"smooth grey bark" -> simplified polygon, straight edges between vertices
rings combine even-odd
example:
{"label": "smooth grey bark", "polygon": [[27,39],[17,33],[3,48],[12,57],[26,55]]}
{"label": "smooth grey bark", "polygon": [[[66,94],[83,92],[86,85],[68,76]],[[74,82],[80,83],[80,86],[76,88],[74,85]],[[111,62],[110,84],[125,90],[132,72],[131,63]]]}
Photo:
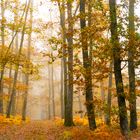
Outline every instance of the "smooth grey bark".
{"label": "smooth grey bark", "polygon": [[110,23],[111,37],[112,49],[114,65],[114,71],[115,77],[116,89],[118,100],[119,114],[120,122],[120,126],[122,134],[124,135],[126,139],[129,139],[128,130],[129,132],[128,126],[128,122],[127,113],[125,97],[123,83],[121,69],[121,58],[120,56],[121,50],[119,42],[117,27],[117,23],[116,6],[116,0],[109,0],[110,16]]}
{"label": "smooth grey bark", "polygon": [[0,113],[3,114],[3,80],[4,70],[2,68],[0,76]]}
{"label": "smooth grey bark", "polygon": [[6,116],[8,118],[10,118],[11,111],[13,102],[14,100],[16,89],[17,80],[18,76],[19,65],[20,57],[22,51],[24,39],[25,33],[26,23],[29,9],[30,5],[31,0],[30,2],[30,0],[28,2],[28,6],[27,6],[25,15],[24,24],[22,30],[21,36],[21,40],[18,53],[18,61],[15,68],[15,71],[13,83],[12,90],[9,103]]}
{"label": "smooth grey bark", "polygon": [[108,83],[108,89],[107,102],[107,108],[106,112],[107,110],[106,115],[106,120],[105,120],[107,125],[110,125],[111,123],[111,100],[112,94],[111,96],[112,92],[112,88],[111,90],[112,86],[112,75],[113,77],[112,68],[113,64],[114,63],[110,62],[110,69]]}
{"label": "smooth grey bark", "polygon": [[[67,7],[68,21],[68,33],[67,37],[68,49],[68,86],[67,99],[68,107],[66,104],[68,111],[66,114],[68,115],[68,119],[67,122],[66,121],[65,119],[65,126],[66,124],[67,126],[66,122],[67,123],[69,123],[68,125],[73,125],[73,27],[72,12],[72,2],[68,1],[67,3]],[[66,115],[65,118],[66,119]]]}
{"label": "smooth grey bark", "polygon": [[[8,96],[10,97],[12,87],[12,83],[10,83],[8,90]],[[9,78],[12,79],[12,63],[10,66],[9,74]],[[9,101],[9,100],[8,98],[7,105]]]}
{"label": "smooth grey bark", "polygon": [[51,119],[51,117],[55,118],[55,100],[54,87],[54,83],[53,85],[54,79],[54,77],[53,70],[54,72],[53,68],[53,64],[49,64],[48,66],[48,70],[49,82],[48,80],[49,84],[49,96],[48,111],[49,119]]}
{"label": "smooth grey bark", "polygon": [[[12,106],[12,109],[11,109],[11,115],[13,115],[14,116],[15,115],[15,110],[16,110],[16,90],[14,91],[15,93],[14,93],[13,101],[11,106]],[[15,48],[14,50],[16,54],[18,54],[18,50],[19,48],[18,48],[19,47],[19,36],[18,36],[18,32],[15,38],[15,40],[13,44],[15,45]],[[16,20],[18,15],[17,15],[17,12],[15,12],[15,16],[14,19],[16,23]],[[18,7],[18,5],[15,6]],[[11,89],[11,92],[12,92],[12,89]],[[16,73],[16,71],[15,72]],[[14,43],[15,43],[15,44]],[[14,80],[15,80],[15,79]]]}
{"label": "smooth grey bark", "polygon": [[129,0],[129,40],[128,57],[128,66],[129,82],[129,92],[130,96],[129,98],[130,114],[130,130],[133,130],[137,128],[137,118],[136,101],[136,90],[135,86],[136,88],[135,81],[135,70],[134,57],[136,49],[135,48],[135,30],[134,17],[135,19],[134,14],[134,8],[135,0]]}
{"label": "smooth grey bark", "polygon": [[64,103],[64,118],[65,116],[65,109],[66,111],[65,105],[67,101],[67,70],[68,72],[67,67],[67,58],[66,53],[67,55],[66,44],[66,34],[65,19],[65,2],[66,1],[62,0],[62,5],[59,1],[58,3],[60,14],[60,23],[62,31],[62,41],[63,39],[62,48],[62,59],[61,59],[63,66],[63,84],[64,84],[63,88],[63,92],[64,98],[62,96],[61,99],[62,97],[64,101],[63,105]]}
{"label": "smooth grey bark", "polygon": [[[15,93],[14,93],[13,101],[11,106],[12,106],[12,109],[11,109],[11,115],[13,115],[14,116],[15,115],[15,110],[16,110],[16,90],[14,91]],[[17,33],[17,36],[15,37],[15,40],[13,44],[15,45],[15,48],[14,51],[15,51],[15,53],[17,53],[18,54],[18,47],[19,47],[19,37],[18,37],[18,33]],[[17,12],[15,13],[15,17],[14,17],[15,19],[14,19],[16,23],[16,18],[17,18]],[[18,5],[15,6],[18,7]],[[12,89],[11,89],[11,92],[12,92]],[[16,73],[16,70],[15,73]],[[15,43],[15,44],[14,43]],[[14,79],[15,80],[15,79]],[[11,88],[12,88],[12,87]]]}
{"label": "smooth grey bark", "polygon": [[[26,114],[27,104],[28,94],[28,90],[26,90],[23,97],[23,101],[22,114],[22,120],[25,121],[26,119]],[[29,86],[29,77],[27,73],[25,76],[25,82],[26,86]]]}
{"label": "smooth grey bark", "polygon": [[7,118],[9,118],[11,114],[14,115],[15,113],[15,102],[16,98],[15,100],[16,96],[16,88],[15,90],[18,76],[18,72],[17,69],[18,71],[17,67],[16,70],[14,74],[13,85],[12,84],[12,89],[9,102],[8,107],[7,114]]}
{"label": "smooth grey bark", "polygon": [[[30,23],[29,28],[30,28],[28,36],[28,46],[27,57],[28,61],[30,61],[30,57],[31,51],[30,53],[32,42],[31,38],[32,40],[32,28],[33,14],[33,0],[31,0],[31,2],[30,6],[31,4],[30,9],[30,20],[29,25]],[[26,90],[24,94],[23,102],[22,115],[22,120],[26,121],[24,120],[26,120],[26,116],[27,104],[28,94],[29,90]],[[27,74],[25,76],[25,83],[28,88],[29,84],[29,72],[27,72]],[[30,71],[29,67],[29,63],[27,66],[27,71]]]}
{"label": "smooth grey bark", "polygon": [[[1,0],[1,19],[2,17],[1,22],[1,38],[2,44],[1,42],[2,46],[3,48],[5,44],[5,19],[4,15],[5,11],[5,5],[4,7],[5,4],[3,0]],[[2,51],[3,51],[3,50],[2,49]]]}
{"label": "smooth grey bark", "polygon": [[92,91],[92,81],[91,66],[91,62],[89,56],[88,46],[87,37],[86,37],[84,29],[86,28],[85,10],[85,0],[80,0],[80,13],[82,16],[80,18],[81,35],[81,43],[82,47],[83,61],[83,65],[85,72],[84,71],[85,85],[85,89],[86,105],[88,118],[89,124],[90,129],[92,130],[96,129],[95,113],[94,110],[93,96]]}
{"label": "smooth grey bark", "polygon": [[54,85],[54,71],[53,67],[54,67],[52,63],[51,65],[51,88],[52,92],[51,90],[52,96],[52,108],[53,118],[55,118],[55,98]]}
{"label": "smooth grey bark", "polygon": [[63,70],[64,64],[63,63],[63,59],[61,59],[61,85],[60,96],[61,110],[61,118],[64,119],[64,74],[63,76],[64,72],[64,68]]}
{"label": "smooth grey bark", "polygon": [[68,50],[68,89],[66,98],[67,98],[66,102],[65,103],[65,114],[64,125],[66,126],[70,126],[74,125],[73,120],[73,27],[72,12],[72,1],[67,1],[67,7],[68,23],[68,32],[67,36]]}
{"label": "smooth grey bark", "polygon": [[[2,44],[1,49],[1,53],[0,51],[1,55],[1,60],[3,57],[3,52],[5,44],[5,22],[4,24],[5,20],[4,14],[5,12],[4,2],[5,1],[1,0],[1,46]],[[3,114],[3,83],[4,69],[5,65],[4,67],[3,62],[1,62],[1,65],[0,70],[1,68],[0,73],[0,113]]]}
{"label": "smooth grey bark", "polygon": [[48,80],[48,84],[49,88],[48,86],[49,90],[49,97],[48,100],[49,98],[48,105],[48,119],[51,119],[51,88],[50,75],[50,64],[48,64],[48,78],[49,76]]}
{"label": "smooth grey bark", "polygon": [[[9,78],[12,79],[12,71],[13,67],[12,66],[12,62],[10,65],[9,74]],[[9,85],[8,92],[9,97],[10,97],[12,86],[12,81]],[[11,48],[11,52],[13,52],[14,48],[14,43],[13,43]],[[8,105],[9,99],[8,97],[7,105]],[[13,34],[14,36],[14,31]],[[7,108],[7,107],[6,106],[6,108]]]}

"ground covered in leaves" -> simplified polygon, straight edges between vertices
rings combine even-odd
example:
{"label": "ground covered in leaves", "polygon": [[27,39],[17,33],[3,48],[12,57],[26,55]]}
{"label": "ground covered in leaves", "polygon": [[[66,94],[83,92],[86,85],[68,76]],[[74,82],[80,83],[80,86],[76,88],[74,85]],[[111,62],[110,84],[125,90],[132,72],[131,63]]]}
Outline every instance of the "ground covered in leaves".
{"label": "ground covered in leaves", "polygon": [[[51,121],[30,121],[18,123],[13,123],[15,120],[13,122],[12,118],[11,120],[5,122],[0,123],[0,140],[122,140],[124,139],[121,134],[117,125],[112,127],[108,127],[102,124],[99,124],[98,128],[94,131],[90,131],[88,128],[85,120],[76,119],[75,124],[77,125],[76,126],[68,128],[67,128],[62,125],[63,123],[63,121],[59,119],[58,119]],[[139,130],[138,130],[129,135],[132,135],[132,140],[140,140]],[[10,121],[12,122],[11,124]]]}

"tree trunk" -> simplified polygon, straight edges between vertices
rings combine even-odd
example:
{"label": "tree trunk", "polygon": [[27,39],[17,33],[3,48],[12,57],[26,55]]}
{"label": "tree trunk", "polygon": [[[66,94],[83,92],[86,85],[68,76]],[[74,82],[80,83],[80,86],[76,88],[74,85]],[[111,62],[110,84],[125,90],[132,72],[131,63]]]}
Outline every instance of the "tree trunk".
{"label": "tree trunk", "polygon": [[51,88],[50,75],[50,64],[48,64],[48,75],[49,79],[48,77],[48,82],[49,88],[48,86],[49,90],[49,97],[48,100],[49,98],[48,105],[48,119],[51,119]]}
{"label": "tree trunk", "polygon": [[15,100],[16,94],[15,96],[16,92],[16,85],[18,74],[18,69],[17,68],[19,67],[16,67],[16,70],[14,76],[13,83],[12,90],[9,103],[8,105],[7,114],[7,118],[9,118],[11,114],[14,115],[15,109]]}
{"label": "tree trunk", "polygon": [[88,46],[87,40],[84,29],[85,29],[86,25],[85,14],[85,0],[80,0],[80,13],[82,16],[80,17],[81,33],[81,41],[82,45],[83,61],[83,65],[85,70],[84,74],[85,82],[85,88],[86,104],[87,112],[89,124],[90,129],[94,130],[96,127],[95,116],[93,100],[92,87],[92,81],[91,66],[91,62],[89,57]]}
{"label": "tree trunk", "polygon": [[53,64],[51,64],[51,88],[52,92],[51,90],[52,96],[52,106],[53,118],[55,118],[55,99],[54,86],[54,73]]}
{"label": "tree trunk", "polygon": [[5,11],[4,2],[5,1],[1,0],[1,18],[2,16],[1,25],[1,37],[2,41],[1,39],[2,43],[2,47],[4,47],[5,43],[5,23],[4,25],[5,19],[4,15]]}
{"label": "tree trunk", "polygon": [[[28,48],[27,57],[29,62],[30,60],[30,55],[31,53],[30,52],[32,41],[31,42],[32,34],[32,27],[33,13],[33,9],[32,11],[33,7],[33,0],[31,0],[31,4],[30,15],[30,31],[28,37]],[[26,120],[26,116],[27,104],[28,94],[29,90],[26,90],[24,96],[23,102],[22,115],[22,120],[26,121],[24,120]],[[27,74],[25,76],[25,83],[28,88],[29,84],[29,73],[27,72]],[[28,67],[27,71],[29,70],[29,65],[26,67]]]}
{"label": "tree trunk", "polygon": [[117,95],[118,97],[119,116],[120,120],[120,125],[122,134],[128,139],[128,125],[127,112],[125,98],[123,83],[122,79],[121,66],[120,49],[121,49],[120,47],[118,35],[117,29],[117,25],[116,8],[116,0],[109,0],[110,12],[110,17],[111,23],[110,21],[111,26],[110,24],[111,32],[111,40],[113,52],[114,66],[115,79]]}
{"label": "tree trunk", "polygon": [[[23,97],[24,97],[23,100],[22,114],[22,120],[25,121],[26,119],[26,114],[27,104],[28,94],[28,90],[26,90]],[[27,74],[25,77],[25,83],[27,87],[29,84],[29,76]]]}
{"label": "tree trunk", "polygon": [[[3,54],[5,43],[5,22],[4,24],[5,20],[4,14],[5,12],[4,2],[5,1],[1,0],[1,42],[2,40],[1,45],[2,45],[1,48],[1,60],[3,58]],[[1,65],[0,69],[1,67],[0,73],[1,71],[0,76],[0,113],[3,114],[3,81],[4,71],[4,67],[2,63],[3,63],[2,61]]]}
{"label": "tree trunk", "polygon": [[70,1],[68,1],[67,4],[68,21],[68,33],[67,37],[68,47],[68,86],[67,97],[66,97],[67,99],[65,103],[66,103],[65,106],[66,106],[65,111],[65,120],[64,125],[67,126],[72,126],[73,124],[73,28],[72,13],[72,2]]}
{"label": "tree trunk", "polygon": [[[101,97],[102,103],[104,108],[105,104],[105,94],[104,85],[104,81],[101,81],[100,83]],[[103,120],[105,121],[105,116],[104,111],[101,111],[101,115]],[[103,80],[103,79],[102,78],[102,80]]]}
{"label": "tree trunk", "polygon": [[128,58],[128,66],[129,82],[129,91],[130,97],[129,97],[130,113],[130,130],[133,130],[137,128],[137,118],[136,103],[136,99],[135,82],[135,69],[134,62],[135,46],[135,33],[134,16],[134,6],[135,0],[129,0],[129,41]]}
{"label": "tree trunk", "polygon": [[0,114],[3,114],[3,80],[4,70],[1,70],[1,74],[0,77],[1,75],[0,80]]}
{"label": "tree trunk", "polygon": [[[16,90],[14,91],[15,93],[14,94],[13,101],[11,107],[12,105],[11,114],[12,115],[14,116],[15,115],[16,105]],[[19,45],[19,41],[18,32],[17,35],[15,39],[15,53],[19,54],[18,53],[18,51],[19,47],[18,49]],[[16,23],[17,15],[18,17],[17,13],[16,11],[14,19]],[[17,71],[15,71],[15,74],[19,72]],[[18,79],[14,79],[12,80],[16,80]],[[15,6],[18,7],[18,5]],[[18,78],[18,77],[17,76],[17,78]],[[12,90],[11,91],[12,93]]]}
{"label": "tree trunk", "polygon": [[[60,83],[64,85],[62,86],[61,87],[61,92],[63,87],[63,93],[60,93],[64,95],[65,96],[60,98],[63,98],[63,102],[65,102],[62,104],[66,104],[67,100],[66,96],[67,94],[67,63],[66,52],[67,54],[66,49],[66,34],[65,19],[65,2],[66,1],[62,0],[62,7],[59,1],[58,3],[60,14],[60,23],[62,30],[62,37],[63,41],[62,48],[62,53],[63,55],[61,60],[63,65],[63,68],[61,68],[61,73],[63,70],[63,81]],[[64,118],[65,116],[65,109],[66,111],[65,105],[63,110],[64,110],[63,114],[64,112]],[[62,106],[61,107],[62,109]],[[62,113],[62,110],[61,111]]]}
{"label": "tree trunk", "polygon": [[24,23],[21,36],[21,40],[18,54],[18,61],[15,68],[14,81],[13,82],[12,91],[9,103],[7,111],[7,118],[11,118],[10,117],[12,106],[14,99],[16,91],[17,78],[18,76],[19,64],[20,56],[22,51],[24,39],[26,24],[27,18],[30,4],[30,0],[28,2],[28,6],[27,7],[25,16]]}
{"label": "tree trunk", "polygon": [[[8,98],[6,106],[6,109],[8,108],[9,98],[11,94],[12,86],[12,80],[10,84],[9,83],[8,92]],[[9,77],[11,79],[13,79],[12,74],[12,67],[13,69],[12,64],[10,64]],[[11,52],[13,52],[14,46],[14,44],[12,44],[11,48]],[[13,31],[13,35],[14,37],[14,33]],[[6,111],[7,111],[8,110],[6,110]]]}
{"label": "tree trunk", "polygon": [[110,66],[110,71],[109,76],[108,89],[107,103],[107,107],[106,118],[106,124],[109,125],[111,124],[111,95],[112,97],[111,92],[112,88],[111,90],[112,86],[112,74],[113,76],[112,72],[112,68],[113,64],[111,61]]}
{"label": "tree trunk", "polygon": [[63,59],[61,59],[61,85],[60,96],[61,110],[61,118],[64,119],[64,74],[63,76],[64,72],[64,68],[63,70],[64,64],[63,63]]}
{"label": "tree trunk", "polygon": [[[14,94],[13,101],[11,107],[12,105],[11,111],[11,115],[15,116],[13,115],[15,115],[16,107],[16,90],[14,91],[15,93]],[[15,46],[15,53],[18,54],[19,44],[19,37],[17,32],[17,35],[16,35],[14,43],[16,44],[14,44]],[[18,14],[16,10],[14,20],[15,24],[17,21]],[[18,4],[16,2],[16,8],[18,8]],[[17,71],[15,71],[15,74],[19,72]],[[12,80],[16,80],[18,79],[14,79]],[[17,78],[18,78],[18,77],[17,76]],[[11,90],[11,92],[12,92],[12,91]]]}

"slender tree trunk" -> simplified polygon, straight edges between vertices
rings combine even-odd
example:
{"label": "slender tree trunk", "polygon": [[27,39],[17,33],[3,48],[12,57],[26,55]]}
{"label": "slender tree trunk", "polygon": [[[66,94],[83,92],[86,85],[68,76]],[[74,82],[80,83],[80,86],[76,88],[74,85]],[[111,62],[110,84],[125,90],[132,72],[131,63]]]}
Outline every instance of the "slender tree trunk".
{"label": "slender tree trunk", "polygon": [[48,86],[49,89],[49,95],[48,108],[48,118],[51,119],[51,88],[50,75],[50,64],[48,64],[48,78],[49,76],[48,81],[49,85],[48,83],[49,87]]}
{"label": "slender tree trunk", "polygon": [[[16,98],[17,100],[16,96],[17,98],[16,91],[17,90],[12,91],[14,90],[11,91],[14,92],[13,95],[14,93],[13,100],[11,107],[11,115],[14,116],[15,116],[16,112]],[[17,80],[18,76],[15,76],[13,80],[15,82],[16,81],[17,83]],[[16,70],[14,75],[18,75],[18,70],[17,72]],[[15,87],[16,89],[16,86]],[[12,86],[12,88],[13,88],[13,87]]]}
{"label": "slender tree trunk", "polygon": [[[6,110],[8,108],[9,98],[11,94],[12,86],[12,80],[10,84],[9,83],[8,94],[8,98]],[[9,77],[11,79],[13,79],[12,74],[12,64],[10,64]],[[14,43],[13,45],[12,43],[11,52],[13,52],[14,47]],[[14,31],[13,34],[14,36]]]}
{"label": "slender tree trunk", "polygon": [[125,134],[126,139],[128,139],[128,126],[127,111],[126,107],[125,96],[124,92],[122,76],[121,71],[121,67],[120,50],[120,46],[118,37],[117,26],[116,8],[116,0],[109,0],[110,12],[110,17],[111,23],[110,21],[111,26],[110,24],[111,32],[111,41],[113,49],[114,68],[115,78],[116,87],[118,99],[119,114],[120,122],[121,131],[124,136]]}
{"label": "slender tree trunk", "polygon": [[3,80],[4,70],[1,70],[1,74],[0,77],[1,75],[0,80],[0,114],[3,114]]}
{"label": "slender tree trunk", "polygon": [[[26,90],[23,97],[23,101],[22,114],[22,120],[24,120],[25,122],[26,118],[26,114],[27,104],[28,94],[28,90]],[[27,74],[25,77],[25,83],[27,87],[29,84],[29,76]]]}
{"label": "slender tree trunk", "polygon": [[[7,115],[8,119],[12,113],[13,116],[15,112],[15,100],[16,94],[15,96],[16,92],[16,88],[15,90],[16,86],[17,79],[18,73],[18,71],[16,71],[15,72],[13,81],[12,90],[9,103],[8,106]],[[16,69],[17,70],[17,66]]]}
{"label": "slender tree trunk", "polygon": [[[5,20],[4,13],[5,13],[4,0],[1,0],[1,18],[2,16],[1,23],[1,35],[2,47],[4,47],[5,43]],[[2,49],[2,51],[3,51],[3,50]]]}
{"label": "slender tree trunk", "polygon": [[61,118],[64,119],[64,74],[63,76],[64,72],[64,68],[63,70],[64,64],[63,63],[63,59],[61,59],[61,85],[60,96],[61,110]]}
{"label": "slender tree trunk", "polygon": [[[104,81],[101,81],[100,84],[101,95],[101,99],[103,104],[103,108],[105,105],[105,94],[104,85]],[[101,115],[103,120],[105,121],[105,115],[103,111],[101,111]]]}
{"label": "slender tree trunk", "polygon": [[51,90],[52,96],[52,106],[53,118],[55,118],[55,98],[54,85],[54,73],[53,64],[51,64],[51,88],[52,92]]}
{"label": "slender tree trunk", "polygon": [[135,69],[134,62],[135,46],[135,33],[134,16],[134,6],[135,0],[129,0],[129,41],[128,58],[128,65],[129,81],[129,91],[130,97],[129,97],[130,113],[130,130],[133,130],[137,128],[137,118],[136,103],[136,99],[135,82]]}
{"label": "slender tree trunk", "polygon": [[[2,44],[1,49],[1,60],[3,58],[3,54],[5,43],[5,22],[4,24],[5,20],[4,14],[5,12],[4,2],[5,1],[1,0],[1,42],[2,40],[1,46]],[[1,65],[0,69],[1,67],[0,74],[0,113],[3,114],[3,81],[4,71],[4,67],[2,63],[3,63],[2,61]]]}
{"label": "slender tree trunk", "polygon": [[[30,26],[30,31],[28,37],[28,49],[27,56],[29,62],[30,60],[30,53],[31,55],[30,51],[32,42],[31,40],[32,36],[32,27],[33,13],[33,0],[31,0],[30,13],[30,24],[29,22]],[[26,90],[24,96],[23,102],[22,115],[22,120],[26,120],[26,116],[27,104],[28,94],[29,90]],[[27,74],[25,76],[25,83],[28,88],[29,84],[29,73],[27,72]],[[29,69],[29,65],[28,63],[28,67],[27,71],[30,71]]]}
{"label": "slender tree trunk", "polygon": [[[14,94],[13,101],[11,107],[12,105],[11,111],[11,115],[15,116],[13,115],[15,115],[16,105],[16,90],[14,90],[15,93]],[[15,53],[19,54],[18,53],[19,41],[18,34],[17,35],[15,39]],[[17,14],[16,12],[15,15],[15,21],[16,23]],[[17,73],[19,72],[17,71],[15,71],[15,76],[16,74]],[[18,79],[13,79],[13,81],[14,81]],[[18,78],[18,77],[17,76],[17,78]],[[11,91],[12,93],[12,90]]]}
{"label": "slender tree trunk", "polygon": [[14,100],[16,89],[17,79],[18,75],[19,65],[20,56],[22,51],[24,39],[26,24],[27,18],[30,4],[30,0],[28,2],[28,7],[27,5],[26,12],[24,22],[24,23],[22,31],[21,39],[18,55],[18,61],[15,68],[14,81],[13,82],[12,91],[9,103],[7,111],[7,118],[10,118],[11,111],[13,102]]}
{"label": "slender tree trunk", "polygon": [[[8,90],[8,97],[9,97],[10,97],[12,86],[12,81],[9,85]],[[12,79],[12,63],[10,66],[9,74],[9,78]],[[9,98],[8,99],[7,104],[8,106],[9,99]]]}
{"label": "slender tree trunk", "polygon": [[91,66],[91,62],[89,56],[88,47],[87,38],[85,34],[85,31],[84,30],[86,26],[85,13],[85,0],[80,0],[80,14],[82,15],[80,19],[81,31],[81,41],[82,45],[83,61],[83,65],[85,70],[84,74],[85,82],[85,88],[86,104],[87,112],[89,124],[90,129],[94,130],[96,127],[95,116],[93,100],[92,87],[92,81]]}
{"label": "slender tree trunk", "polygon": [[[21,114],[22,111],[20,106],[20,102],[19,97],[20,99],[19,95],[22,93],[20,91],[16,91],[15,96],[15,98],[14,96],[15,100],[12,106],[11,113],[11,115],[16,116],[16,114]],[[22,72],[19,71],[18,73],[18,77],[17,79],[19,82],[22,76]]]}
{"label": "slender tree trunk", "polygon": [[64,76],[63,80],[64,88],[63,86],[64,90],[64,100],[63,98],[64,102],[64,118],[65,116],[66,111],[66,107],[65,105],[67,101],[67,60],[66,53],[67,55],[66,44],[66,34],[65,19],[65,2],[66,1],[62,0],[62,6],[59,1],[58,3],[60,14],[60,23],[62,30],[62,40],[63,38],[62,50],[63,58],[62,56],[63,70],[63,76]]}
{"label": "slender tree trunk", "polygon": [[108,87],[108,91],[107,102],[107,106],[106,119],[106,124],[109,125],[111,124],[111,95],[112,81],[112,74],[113,76],[112,72],[112,68],[113,64],[111,61],[110,66],[110,70],[111,70],[109,74],[109,78]]}

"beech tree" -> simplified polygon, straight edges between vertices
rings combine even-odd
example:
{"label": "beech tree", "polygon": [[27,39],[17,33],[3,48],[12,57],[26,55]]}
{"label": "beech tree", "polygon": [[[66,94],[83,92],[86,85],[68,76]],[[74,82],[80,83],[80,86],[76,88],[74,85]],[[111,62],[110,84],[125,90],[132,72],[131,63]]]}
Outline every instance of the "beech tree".
{"label": "beech tree", "polygon": [[110,14],[110,22],[111,38],[112,50],[113,55],[114,67],[115,81],[116,85],[116,89],[118,100],[119,113],[120,125],[121,131],[124,136],[128,139],[128,122],[127,113],[125,97],[123,83],[121,69],[121,63],[120,50],[121,50],[119,42],[117,27],[117,23],[116,6],[116,0],[109,0]]}
{"label": "beech tree", "polygon": [[[1,55],[1,60],[3,56],[3,52],[5,44],[5,15],[4,17],[5,9],[5,2],[2,0],[1,1],[1,43],[2,41],[1,46],[1,53],[0,51]],[[3,63],[1,63],[0,78],[0,98],[1,96],[0,101],[0,113],[4,114],[3,113],[3,81],[4,71],[4,67]]]}
{"label": "beech tree", "polygon": [[25,33],[26,23],[29,9],[30,5],[30,2],[32,1],[28,0],[30,1],[28,2],[25,14],[24,23],[22,30],[21,40],[18,53],[18,63],[17,61],[14,77],[14,81],[13,82],[11,94],[8,106],[7,113],[7,118],[9,118],[11,113],[12,105],[15,99],[14,99],[16,91],[16,87],[15,89],[17,82],[18,73],[19,67],[19,61],[20,59],[23,46],[23,44]]}
{"label": "beech tree", "polygon": [[106,119],[106,124],[109,125],[111,124],[111,100],[112,102],[111,98],[112,100],[112,94],[110,93],[112,93],[111,89],[113,84],[112,85],[113,78],[113,74],[112,70],[113,62],[110,62],[110,69],[108,81],[108,89],[107,102],[107,106]]}
{"label": "beech tree", "polygon": [[85,0],[80,0],[80,19],[81,35],[81,41],[80,39],[82,48],[83,62],[84,71],[85,85],[85,91],[86,103],[87,113],[89,124],[90,129],[93,129],[93,131],[96,127],[95,117],[94,106],[93,99],[92,88],[92,84],[91,67],[91,61],[89,55],[89,51],[88,51],[89,49],[87,40],[85,32],[86,25],[85,12],[85,6],[86,8]]}
{"label": "beech tree", "polygon": [[130,95],[129,99],[130,107],[130,130],[133,130],[137,128],[137,119],[136,102],[136,96],[135,75],[135,69],[134,58],[136,49],[135,48],[135,30],[134,17],[135,19],[134,14],[134,8],[135,0],[129,0],[129,34],[128,32],[129,36],[129,42],[128,46],[129,44],[128,51],[128,65],[129,81],[129,91]]}
{"label": "beech tree", "polygon": [[[31,0],[30,13],[29,26],[28,24],[29,28],[28,41],[27,57],[28,61],[30,61],[31,57],[30,59],[31,55],[31,51],[32,39],[31,41],[32,35],[32,30],[33,16],[33,0]],[[26,120],[26,115],[27,107],[28,95],[29,91],[27,88],[24,94],[23,102],[22,115],[22,120]],[[29,78],[30,68],[29,70],[30,67],[28,62],[27,67],[27,73],[25,75],[25,83],[28,88],[29,86]]]}
{"label": "beech tree", "polygon": [[62,37],[62,51],[61,66],[61,114],[63,119],[65,117],[64,113],[65,115],[65,109],[66,109],[64,105],[65,103],[66,105],[67,91],[67,63],[66,52],[67,54],[66,49],[66,26],[65,19],[66,21],[65,14],[66,16],[65,7],[65,2],[66,1],[62,0],[62,2],[57,1],[58,3],[59,10],[60,14],[60,22],[62,33],[61,31]]}
{"label": "beech tree", "polygon": [[67,40],[68,48],[68,82],[67,80],[68,84],[68,87],[67,94],[65,98],[66,102],[65,100],[65,123],[64,121],[65,126],[72,126],[73,124],[73,27],[72,12],[72,1],[70,1],[68,0],[67,2],[67,6],[68,22]]}

